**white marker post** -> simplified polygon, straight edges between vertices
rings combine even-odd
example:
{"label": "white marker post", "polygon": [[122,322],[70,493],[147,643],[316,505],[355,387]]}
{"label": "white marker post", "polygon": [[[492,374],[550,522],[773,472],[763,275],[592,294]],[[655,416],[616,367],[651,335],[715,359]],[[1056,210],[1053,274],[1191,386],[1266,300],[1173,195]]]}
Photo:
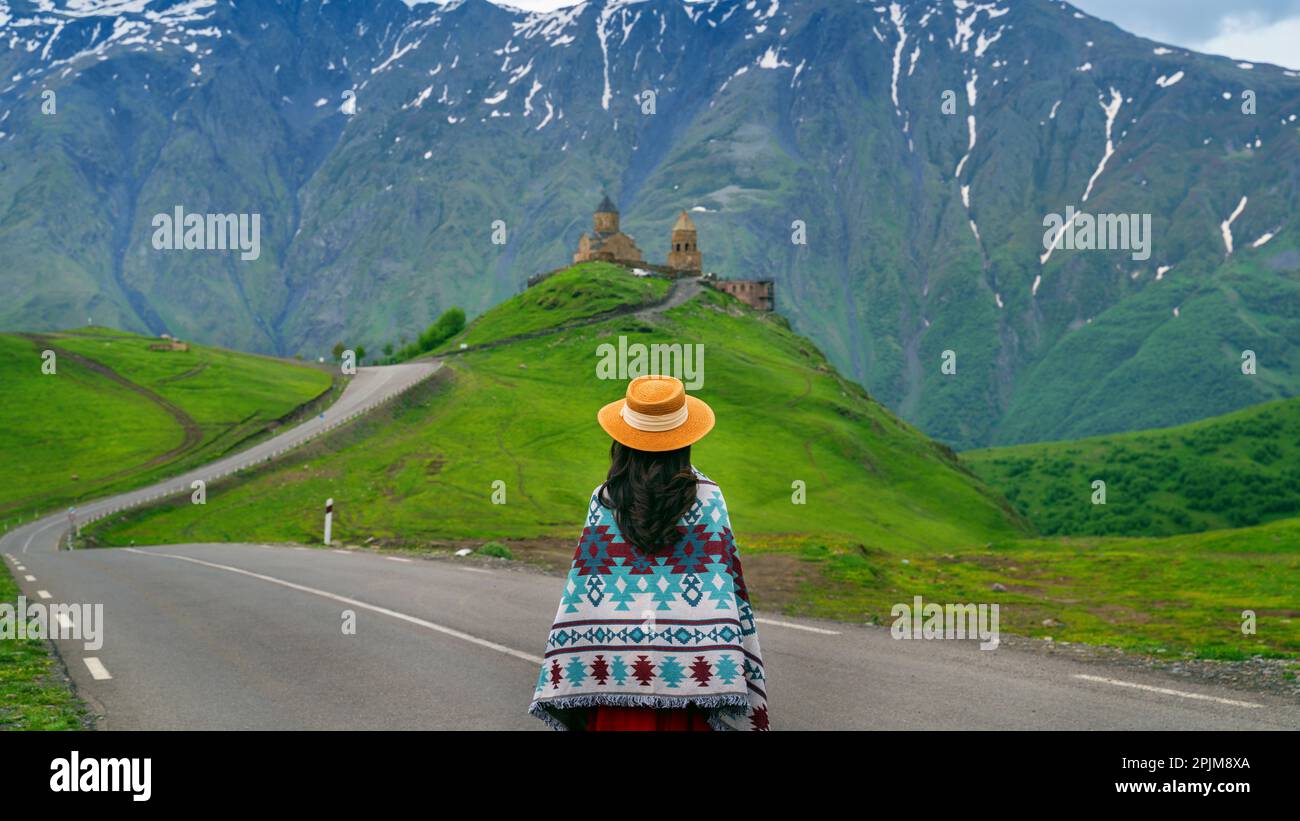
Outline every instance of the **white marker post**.
{"label": "white marker post", "polygon": [[331,534],[333,507],[333,499],[331,498],[326,501],[324,532],[324,542],[327,547],[331,544]]}

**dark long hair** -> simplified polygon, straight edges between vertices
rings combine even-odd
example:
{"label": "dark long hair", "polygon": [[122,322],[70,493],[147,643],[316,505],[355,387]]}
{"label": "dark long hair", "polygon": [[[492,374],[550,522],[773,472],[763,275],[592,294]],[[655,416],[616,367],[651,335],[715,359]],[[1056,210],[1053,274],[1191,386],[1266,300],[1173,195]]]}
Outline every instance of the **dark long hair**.
{"label": "dark long hair", "polygon": [[649,554],[671,549],[682,537],[675,524],[690,508],[696,497],[697,481],[691,465],[689,446],[672,451],[652,452],[637,450],[614,441],[611,446],[611,466],[606,480],[599,492],[600,503],[614,512],[615,520],[625,539],[641,552]]}

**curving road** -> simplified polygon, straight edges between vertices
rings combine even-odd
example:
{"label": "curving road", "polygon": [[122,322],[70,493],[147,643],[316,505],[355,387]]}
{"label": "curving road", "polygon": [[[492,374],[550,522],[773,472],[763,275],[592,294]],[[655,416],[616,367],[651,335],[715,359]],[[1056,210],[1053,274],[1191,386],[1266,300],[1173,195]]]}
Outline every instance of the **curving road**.
{"label": "curving road", "polygon": [[[0,550],[30,602],[103,604],[103,646],[88,650],[82,641],[59,639],[56,644],[81,695],[89,702],[103,729],[543,729],[525,714],[562,579],[511,565],[388,556],[368,551],[246,544],[198,544],[77,551],[57,550],[67,519],[59,513],[0,538]],[[776,729],[1300,729],[1300,710],[1291,699],[1175,680],[1169,676],[1007,648],[983,652],[970,642],[894,641],[885,629],[781,617],[759,618]],[[210,478],[281,452],[403,391],[437,370],[437,362],[362,370],[324,419],[313,419],[240,455],[158,485],[86,505],[81,512],[96,515],[173,492],[188,492],[192,478]]]}
{"label": "curving road", "polygon": [[[142,488],[77,506],[75,514],[77,524],[82,525],[119,511],[160,498],[183,493],[190,494],[195,479],[209,483],[246,467],[270,460],[350,420],[399,395],[435,373],[443,365],[439,360],[382,367],[359,368],[337,401],[322,413],[270,439],[181,475]],[[7,533],[0,541],[0,550],[11,551],[14,544],[18,543],[20,553],[27,554],[33,547],[57,550],[59,538],[66,533],[69,523],[68,513],[62,512],[44,517]]]}

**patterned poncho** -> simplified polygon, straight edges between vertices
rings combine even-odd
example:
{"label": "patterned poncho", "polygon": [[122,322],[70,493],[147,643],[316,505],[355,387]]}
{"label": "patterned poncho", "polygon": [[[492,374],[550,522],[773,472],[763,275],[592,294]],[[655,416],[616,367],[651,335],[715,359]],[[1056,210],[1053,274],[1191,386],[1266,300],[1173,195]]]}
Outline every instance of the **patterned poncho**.
{"label": "patterned poncho", "polygon": [[542,666],[529,712],[557,730],[580,728],[587,708],[598,705],[684,708],[690,703],[707,712],[713,729],[768,729],[765,674],[755,623],[723,496],[718,486],[697,471],[697,499],[677,525],[683,536],[671,551],[646,556],[623,539],[612,510],[601,505],[598,487],[591,497],[586,521],[547,642]]}

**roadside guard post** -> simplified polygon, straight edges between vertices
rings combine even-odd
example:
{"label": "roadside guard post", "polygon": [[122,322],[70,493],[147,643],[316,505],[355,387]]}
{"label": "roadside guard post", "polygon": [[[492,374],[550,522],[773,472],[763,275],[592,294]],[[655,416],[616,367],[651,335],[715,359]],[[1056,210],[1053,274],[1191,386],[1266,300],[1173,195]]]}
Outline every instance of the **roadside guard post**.
{"label": "roadside guard post", "polygon": [[326,546],[331,545],[331,532],[333,508],[333,499],[329,498],[326,503],[325,512],[324,537],[324,542]]}

